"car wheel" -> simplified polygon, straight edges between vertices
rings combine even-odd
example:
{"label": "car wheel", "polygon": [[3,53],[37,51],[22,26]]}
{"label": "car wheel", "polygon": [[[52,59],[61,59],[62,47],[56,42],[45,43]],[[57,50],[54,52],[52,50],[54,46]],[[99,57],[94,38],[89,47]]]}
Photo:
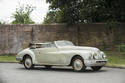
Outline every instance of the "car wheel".
{"label": "car wheel", "polygon": [[48,65],[45,65],[45,68],[49,69],[53,66]]}
{"label": "car wheel", "polygon": [[74,71],[83,71],[87,68],[86,67],[84,63],[83,58],[79,56],[78,56],[74,58],[72,64],[72,68],[73,66]]}
{"label": "car wheel", "polygon": [[34,63],[33,65],[32,60],[30,56],[26,56],[24,60],[24,64],[23,62],[25,68],[27,69],[31,69],[34,68]]}
{"label": "car wheel", "polygon": [[95,71],[97,71],[101,69],[103,67],[101,66],[92,66],[91,68]]}

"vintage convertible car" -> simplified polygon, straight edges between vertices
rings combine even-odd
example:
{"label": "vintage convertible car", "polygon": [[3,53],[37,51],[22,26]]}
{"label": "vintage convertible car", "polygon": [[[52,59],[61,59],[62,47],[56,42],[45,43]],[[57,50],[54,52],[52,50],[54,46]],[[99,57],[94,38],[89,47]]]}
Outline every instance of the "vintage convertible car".
{"label": "vintage convertible car", "polygon": [[59,41],[50,42],[42,43],[37,43],[31,44],[30,43],[29,48],[27,48],[18,53],[16,59],[17,60],[21,63],[24,64],[25,68],[28,69],[34,68],[34,66],[42,65],[46,67],[47,68],[51,68],[51,66],[72,66],[75,72],[76,71],[82,71],[86,69],[86,67],[91,67],[94,71],[98,71],[99,70],[105,65],[107,61],[106,56],[103,52],[98,49],[94,47],[77,46],[75,46],[72,42],[63,40]]}

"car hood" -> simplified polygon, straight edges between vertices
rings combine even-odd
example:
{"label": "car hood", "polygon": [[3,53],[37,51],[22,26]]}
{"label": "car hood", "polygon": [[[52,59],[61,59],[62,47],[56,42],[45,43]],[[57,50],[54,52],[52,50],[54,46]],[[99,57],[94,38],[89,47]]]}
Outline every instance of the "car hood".
{"label": "car hood", "polygon": [[99,51],[99,49],[94,47],[90,47],[82,46],[64,46],[59,48],[62,48],[60,49],[73,50],[79,50],[92,51]]}

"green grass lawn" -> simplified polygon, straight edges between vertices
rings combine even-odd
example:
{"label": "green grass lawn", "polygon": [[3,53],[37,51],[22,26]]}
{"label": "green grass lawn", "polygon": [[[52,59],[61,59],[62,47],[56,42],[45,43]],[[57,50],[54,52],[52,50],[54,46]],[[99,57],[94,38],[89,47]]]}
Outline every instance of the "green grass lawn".
{"label": "green grass lawn", "polygon": [[13,54],[9,55],[4,55],[6,54],[0,56],[0,62],[18,62],[16,60],[16,56],[14,54],[12,55]]}
{"label": "green grass lawn", "polygon": [[[107,66],[112,66],[121,67],[125,67],[125,53],[121,53],[112,51],[105,51],[106,55],[107,55],[108,61]],[[8,55],[4,55],[6,54],[0,56],[0,62],[18,62],[16,60],[16,56],[14,54]]]}
{"label": "green grass lawn", "polygon": [[107,66],[112,66],[121,67],[125,67],[125,53],[115,52],[109,51],[104,52],[106,53],[108,60]]}

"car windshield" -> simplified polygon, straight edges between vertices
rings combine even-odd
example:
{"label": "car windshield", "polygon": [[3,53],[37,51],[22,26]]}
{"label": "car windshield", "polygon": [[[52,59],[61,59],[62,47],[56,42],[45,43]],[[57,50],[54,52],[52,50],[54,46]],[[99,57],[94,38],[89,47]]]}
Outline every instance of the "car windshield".
{"label": "car windshield", "polygon": [[74,44],[72,42],[68,41],[56,41],[57,46],[62,46],[60,47],[65,46],[74,46]]}

